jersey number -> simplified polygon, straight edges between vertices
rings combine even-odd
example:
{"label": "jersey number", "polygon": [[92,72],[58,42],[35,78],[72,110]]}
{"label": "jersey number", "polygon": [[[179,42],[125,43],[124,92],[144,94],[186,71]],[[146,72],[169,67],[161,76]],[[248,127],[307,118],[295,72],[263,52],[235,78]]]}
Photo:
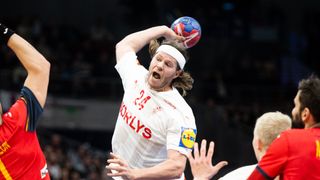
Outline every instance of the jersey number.
{"label": "jersey number", "polygon": [[148,103],[146,102],[152,98],[149,96],[144,96],[145,92],[146,91],[142,90],[140,92],[140,96],[135,99],[134,104],[139,107],[139,110],[143,109],[145,104]]}

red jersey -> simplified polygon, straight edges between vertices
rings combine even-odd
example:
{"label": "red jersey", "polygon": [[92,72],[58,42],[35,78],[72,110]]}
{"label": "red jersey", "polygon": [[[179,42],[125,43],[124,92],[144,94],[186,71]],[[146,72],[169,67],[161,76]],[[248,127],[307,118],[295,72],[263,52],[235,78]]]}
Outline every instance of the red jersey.
{"label": "red jersey", "polygon": [[283,132],[280,137],[275,140],[270,146],[266,153],[262,158],[253,172],[248,179],[250,180],[269,179],[273,179],[280,174],[280,180],[287,180],[291,179],[298,180],[320,180],[320,128],[312,128],[308,129],[294,129]]}
{"label": "red jersey", "polygon": [[47,168],[45,157],[40,147],[36,132],[34,128],[36,125],[36,120],[43,110],[32,93],[28,88],[24,87],[22,90],[22,95],[2,117],[3,123],[0,127],[0,180],[50,180]]}

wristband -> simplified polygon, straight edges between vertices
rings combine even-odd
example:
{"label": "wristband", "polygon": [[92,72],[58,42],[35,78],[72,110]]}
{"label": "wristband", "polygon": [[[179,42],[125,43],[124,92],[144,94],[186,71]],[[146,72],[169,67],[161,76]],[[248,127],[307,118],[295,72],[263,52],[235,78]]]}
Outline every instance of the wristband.
{"label": "wristband", "polygon": [[0,23],[0,43],[2,43],[7,44],[7,43],[9,39],[14,33],[14,31],[9,28],[8,28],[4,25]]}

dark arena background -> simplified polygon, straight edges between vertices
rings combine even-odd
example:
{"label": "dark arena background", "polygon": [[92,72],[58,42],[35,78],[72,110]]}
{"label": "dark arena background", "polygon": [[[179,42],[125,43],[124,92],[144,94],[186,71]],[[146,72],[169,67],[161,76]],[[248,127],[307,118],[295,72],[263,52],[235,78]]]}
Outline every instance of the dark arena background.
{"label": "dark arena background", "polygon": [[[213,164],[225,159],[230,163],[213,178],[217,179],[237,167],[256,163],[252,145],[253,129],[256,118],[268,111],[279,111],[291,115],[298,81],[312,74],[319,74],[320,66],[320,0],[239,0],[185,1],[165,0],[81,0],[31,0],[25,1],[12,0],[0,2],[0,21],[13,29],[37,48],[50,62],[52,67],[50,77],[49,94],[43,115],[37,130],[40,142],[47,159],[52,180],[94,180],[107,179],[104,170],[108,153],[111,149],[111,139],[123,93],[121,80],[115,69],[115,44],[129,33],[156,25],[170,25],[177,17],[190,16],[198,20],[202,28],[202,36],[198,44],[189,50],[190,59],[185,68],[195,79],[194,87],[186,97],[194,112],[198,129],[197,142],[204,138],[214,141],[216,145]],[[0,96],[4,109],[9,107],[18,94],[26,74],[14,55],[6,47],[0,46]],[[141,62],[148,67],[149,57],[146,48],[139,55]],[[192,178],[188,163],[185,173],[188,180]]]}

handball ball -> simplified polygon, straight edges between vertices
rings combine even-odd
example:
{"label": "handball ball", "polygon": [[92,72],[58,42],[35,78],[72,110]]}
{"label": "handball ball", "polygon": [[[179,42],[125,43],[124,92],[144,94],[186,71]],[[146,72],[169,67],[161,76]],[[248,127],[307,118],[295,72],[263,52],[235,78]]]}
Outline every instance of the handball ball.
{"label": "handball ball", "polygon": [[184,16],[177,19],[172,23],[171,28],[172,29],[179,35],[185,37],[185,42],[184,40],[183,44],[186,48],[190,48],[197,44],[200,39],[201,35],[201,27],[197,20],[194,19],[194,18],[186,16]]}

